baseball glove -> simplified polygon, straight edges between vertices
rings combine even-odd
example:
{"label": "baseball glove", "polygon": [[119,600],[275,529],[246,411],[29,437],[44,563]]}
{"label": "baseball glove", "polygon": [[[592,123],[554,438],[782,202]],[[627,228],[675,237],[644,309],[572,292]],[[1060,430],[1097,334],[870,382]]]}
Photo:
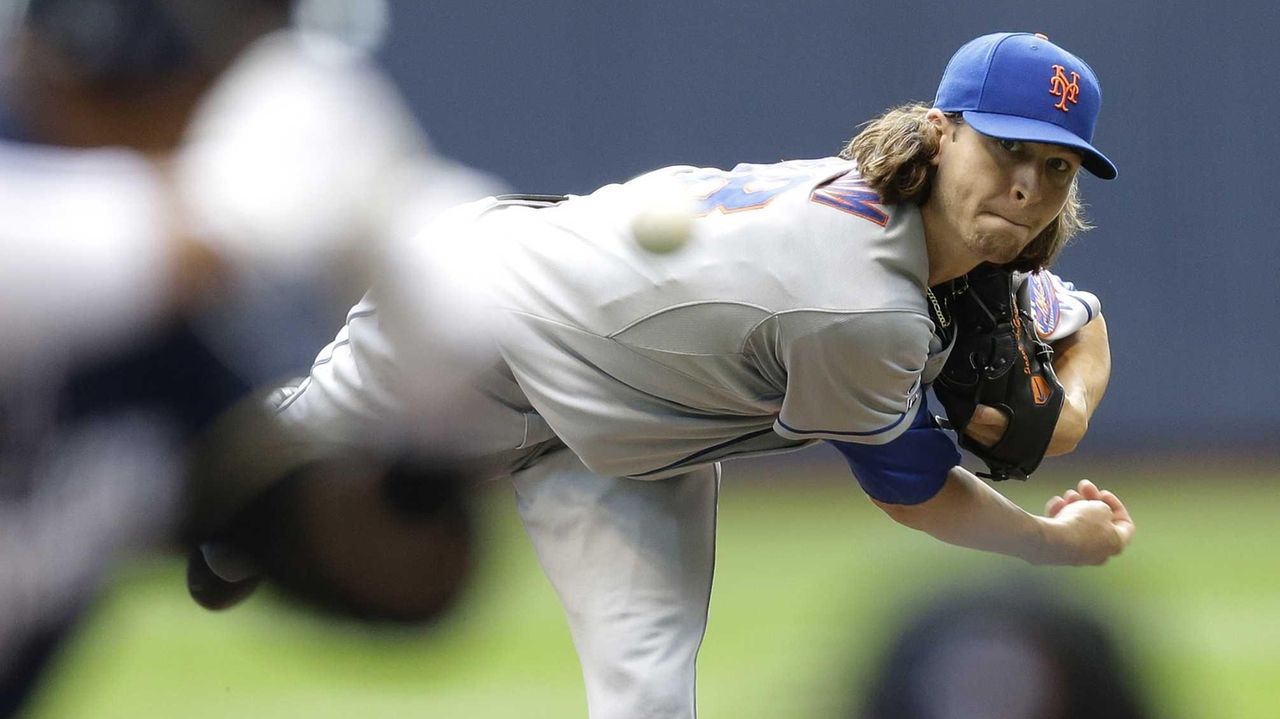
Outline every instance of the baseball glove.
{"label": "baseball glove", "polygon": [[[984,264],[954,284],[944,295],[946,311],[931,293],[941,324],[956,334],[948,361],[932,387],[946,411],[948,424],[957,431],[959,445],[984,461],[991,473],[979,475],[995,480],[1014,478],[1025,480],[1039,465],[1048,446],[1062,408],[1064,393],[1052,366],[1053,349],[1038,337],[1030,310],[1027,275]],[[1008,428],[1000,440],[991,447],[979,443],[964,433],[978,403],[1001,410],[1008,419]]]}

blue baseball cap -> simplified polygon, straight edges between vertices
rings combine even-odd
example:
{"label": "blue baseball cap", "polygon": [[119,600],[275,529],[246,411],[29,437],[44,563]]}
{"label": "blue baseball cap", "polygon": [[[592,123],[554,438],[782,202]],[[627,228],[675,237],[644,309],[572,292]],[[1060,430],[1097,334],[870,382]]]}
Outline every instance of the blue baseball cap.
{"label": "blue baseball cap", "polygon": [[1101,179],[1113,179],[1118,175],[1115,165],[1091,144],[1101,103],[1101,93],[1096,74],[1083,60],[1052,43],[1044,35],[1029,33],[998,33],[981,36],[965,44],[953,55],[944,72],[933,106],[945,112],[961,113],[965,121],[981,134],[1004,139],[1048,143],[1074,148],[1082,153],[1084,168]]}

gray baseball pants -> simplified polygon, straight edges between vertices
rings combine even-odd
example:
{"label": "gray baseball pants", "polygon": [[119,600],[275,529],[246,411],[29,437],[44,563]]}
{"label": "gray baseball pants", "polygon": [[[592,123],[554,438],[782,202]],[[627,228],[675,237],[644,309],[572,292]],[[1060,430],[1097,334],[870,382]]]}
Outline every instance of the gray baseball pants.
{"label": "gray baseball pants", "polygon": [[603,477],[589,471],[571,451],[564,449],[546,455],[513,476],[520,515],[544,570],[563,603],[582,668],[591,719],[693,719],[695,715],[695,660],[705,631],[713,572],[716,510],[720,473],[719,464],[667,479],[647,480]]}

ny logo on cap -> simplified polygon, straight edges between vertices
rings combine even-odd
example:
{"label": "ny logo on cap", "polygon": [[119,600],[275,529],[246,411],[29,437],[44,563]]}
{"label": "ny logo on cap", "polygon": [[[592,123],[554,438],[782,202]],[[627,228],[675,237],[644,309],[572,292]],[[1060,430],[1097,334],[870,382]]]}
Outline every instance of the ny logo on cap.
{"label": "ny logo on cap", "polygon": [[1050,94],[1062,98],[1054,107],[1068,113],[1067,101],[1076,104],[1079,91],[1079,74],[1073,71],[1070,80],[1067,79],[1064,66],[1054,64],[1052,67],[1055,73],[1051,80]]}

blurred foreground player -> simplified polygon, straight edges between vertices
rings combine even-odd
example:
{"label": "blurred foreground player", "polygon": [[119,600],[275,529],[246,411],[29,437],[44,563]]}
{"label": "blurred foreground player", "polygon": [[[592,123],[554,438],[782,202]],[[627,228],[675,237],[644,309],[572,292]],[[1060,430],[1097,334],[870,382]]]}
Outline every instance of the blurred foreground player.
{"label": "blurred foreground player", "polygon": [[[412,259],[386,263],[383,242],[405,218],[399,206],[426,213],[474,193],[471,176],[434,158],[397,96],[361,55],[332,41],[287,29],[290,3],[280,0],[236,0],[214,4],[176,0],[33,0],[27,8],[15,58],[14,82],[3,89],[17,118],[0,150],[0,243],[5,247],[0,324],[8,340],[0,348],[0,506],[5,532],[0,561],[0,715],[19,708],[48,656],[94,594],[110,563],[138,549],[218,535],[235,541],[253,535],[258,567],[298,598],[331,611],[373,619],[416,620],[437,616],[455,594],[468,563],[470,520],[456,470],[421,447],[404,451],[395,438],[368,437],[358,446],[300,448],[288,461],[255,462],[251,451],[273,427],[251,389],[305,365],[314,339],[296,329],[308,321],[328,327],[333,318],[307,314],[345,302],[340,290],[413,265]],[[443,325],[434,325],[430,297],[412,310],[423,358],[439,369],[416,386],[446,396],[453,372],[481,350],[451,312]],[[208,566],[199,563],[192,592],[234,592]],[[439,568],[416,583],[381,580],[387,567],[406,574],[399,562]],[[256,520],[282,496],[297,515],[272,511],[269,524]],[[416,283],[405,293],[430,292]]]}

